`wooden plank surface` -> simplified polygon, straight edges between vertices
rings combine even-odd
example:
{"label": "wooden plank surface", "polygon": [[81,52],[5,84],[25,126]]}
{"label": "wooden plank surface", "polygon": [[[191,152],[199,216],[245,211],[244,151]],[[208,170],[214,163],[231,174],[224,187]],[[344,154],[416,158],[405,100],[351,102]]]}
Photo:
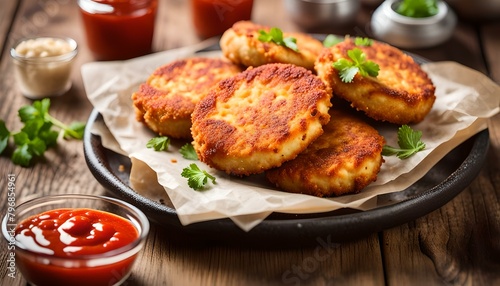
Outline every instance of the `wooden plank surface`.
{"label": "wooden plank surface", "polygon": [[[167,285],[277,285],[285,284],[296,285],[350,285],[384,285],[383,271],[377,236],[372,236],[357,242],[341,244],[328,243],[328,238],[323,238],[322,242],[313,247],[300,249],[255,249],[232,246],[189,244],[171,242],[170,238],[173,234],[156,228],[153,239],[147,241],[141,260],[146,259],[145,253],[155,252],[155,257],[147,257],[147,263],[139,263],[136,267],[132,279],[140,285],[139,281],[156,281],[163,282]],[[163,270],[154,272],[150,268]]]}
{"label": "wooden plank surface", "polygon": [[[0,35],[7,35],[9,32],[13,17],[15,17],[15,14],[19,1],[15,0],[14,1],[4,0],[0,0],[1,4],[0,15]],[[1,55],[5,49],[7,52],[10,45],[6,41],[7,37],[0,37],[0,55]],[[0,63],[3,59],[0,57]]]}

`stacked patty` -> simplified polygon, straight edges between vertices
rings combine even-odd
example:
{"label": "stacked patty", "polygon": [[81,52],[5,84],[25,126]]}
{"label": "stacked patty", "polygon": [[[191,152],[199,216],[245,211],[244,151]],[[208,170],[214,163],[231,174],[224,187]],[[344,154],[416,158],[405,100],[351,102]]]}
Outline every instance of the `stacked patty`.
{"label": "stacked patty", "polygon": [[305,151],[298,155],[296,159],[284,163],[281,167],[270,170],[266,173],[267,178],[279,188],[288,192],[308,194],[321,197],[346,194],[359,192],[376,179],[383,161],[381,154],[385,140],[378,132],[361,117],[344,110],[333,107],[330,111],[331,120],[324,128],[324,134],[307,147]]}
{"label": "stacked patty", "polygon": [[269,32],[271,28],[266,26],[259,25],[248,21],[241,21],[236,23],[222,35],[220,42],[221,49],[225,57],[235,63],[247,66],[258,66],[270,63],[288,63],[304,67],[311,70],[314,70],[314,62],[323,49],[322,43],[318,40],[306,34],[300,33],[283,33],[283,38],[291,37],[296,39],[298,52],[281,45],[271,42],[265,42],[259,40],[260,31]]}
{"label": "stacked patty", "polygon": [[182,138],[187,139],[191,138],[191,115],[196,105],[208,92],[213,87],[221,80],[237,74],[242,70],[239,66],[221,58],[190,58],[178,60],[160,67],[155,70],[145,83],[141,84],[138,91],[132,95],[137,120],[144,123],[148,127],[156,133],[174,138]]}
{"label": "stacked patty", "polygon": [[[413,59],[398,49],[387,44],[375,41],[370,46],[357,45],[352,38],[347,37],[345,40],[328,49],[324,49],[316,61],[315,66],[318,76],[322,79],[333,94],[346,100],[355,108],[364,112],[370,117],[376,120],[385,121],[396,124],[409,124],[421,122],[431,109],[435,100],[435,87],[427,75]],[[366,77],[356,74],[352,83],[347,83],[342,81],[339,75],[340,71],[334,68],[332,64],[338,60],[348,58],[347,52],[355,48],[361,49],[365,55],[367,60],[377,63],[380,67],[380,71],[377,77]]]}
{"label": "stacked patty", "polygon": [[215,168],[233,175],[247,175],[260,173],[271,168],[280,166],[284,162],[294,158],[319,136],[323,133],[322,126],[329,121],[330,96],[326,91],[324,84],[307,69],[290,64],[268,64],[254,68],[250,68],[234,77],[222,81],[196,107],[192,117],[192,125],[193,144],[200,160]]}
{"label": "stacked patty", "polygon": [[[382,148],[385,143],[384,138],[369,124],[367,119],[400,124],[421,122],[431,109],[435,99],[435,88],[427,75],[413,59],[394,47],[375,41],[370,45],[359,46],[349,37],[332,47],[324,48],[321,42],[305,34],[283,32],[283,37],[293,37],[299,50],[292,49],[276,42],[259,40],[259,34],[269,32],[271,28],[246,21],[237,23],[222,36],[220,43],[224,58],[218,59],[198,58],[179,60],[158,68],[132,97],[136,111],[137,119],[159,134],[190,139],[200,161],[215,169],[237,176],[265,174],[269,181],[282,191],[307,194],[321,197],[336,196],[359,192],[376,179],[383,163]],[[367,59],[379,65],[380,71],[377,76],[355,75],[352,82],[344,82],[333,63],[341,59],[350,60],[347,52],[355,48],[361,49]]]}

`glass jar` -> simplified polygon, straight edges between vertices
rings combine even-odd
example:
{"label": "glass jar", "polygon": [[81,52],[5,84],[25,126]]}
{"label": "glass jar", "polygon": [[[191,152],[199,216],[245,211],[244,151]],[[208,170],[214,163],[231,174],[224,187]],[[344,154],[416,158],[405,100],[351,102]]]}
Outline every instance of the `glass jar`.
{"label": "glass jar", "polygon": [[221,35],[224,31],[228,29],[236,22],[242,20],[250,20],[253,6],[253,0],[191,0],[191,8],[194,27],[198,36],[202,38],[208,38],[214,36]]}
{"label": "glass jar", "polygon": [[82,19],[86,33],[87,43],[96,60],[124,60],[144,55],[151,52],[158,4],[157,0],[78,0],[78,4],[80,8]]}
{"label": "glass jar", "polygon": [[72,84],[70,77],[74,60],[78,52],[77,44],[73,39],[67,38],[43,37],[36,37],[22,40],[11,49],[10,54],[14,64],[14,73],[21,93],[26,97],[33,99],[62,95],[69,90]]}

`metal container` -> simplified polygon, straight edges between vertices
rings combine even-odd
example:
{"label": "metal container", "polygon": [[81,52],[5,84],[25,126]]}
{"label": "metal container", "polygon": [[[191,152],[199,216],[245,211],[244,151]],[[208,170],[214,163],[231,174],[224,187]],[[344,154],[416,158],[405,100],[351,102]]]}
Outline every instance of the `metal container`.
{"label": "metal container", "polygon": [[415,18],[404,16],[396,12],[395,8],[400,0],[387,0],[374,11],[371,21],[371,29],[374,37],[378,39],[402,48],[424,48],[438,45],[448,40],[453,34],[457,21],[457,17],[448,4],[443,1],[438,1],[438,13],[433,16],[422,18]]}
{"label": "metal container", "polygon": [[360,0],[284,0],[285,8],[288,14],[295,23],[306,29],[323,27],[335,25],[345,25],[354,22],[360,9]]}

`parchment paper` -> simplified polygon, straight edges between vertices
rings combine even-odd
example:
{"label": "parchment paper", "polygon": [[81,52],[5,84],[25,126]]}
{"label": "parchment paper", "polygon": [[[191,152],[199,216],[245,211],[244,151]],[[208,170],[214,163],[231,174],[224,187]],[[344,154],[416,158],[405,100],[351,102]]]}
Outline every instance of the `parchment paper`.
{"label": "parchment paper", "polygon": [[[312,213],[329,211],[341,208],[365,210],[375,207],[377,196],[385,193],[402,191],[426,174],[430,168],[455,147],[487,127],[487,118],[499,113],[500,87],[484,75],[454,62],[427,63],[422,66],[436,85],[436,101],[431,111],[424,121],[411,128],[422,131],[426,149],[405,161],[394,157],[384,157],[385,161],[377,180],[360,193],[333,198],[321,198],[305,195],[280,192],[270,185],[261,174],[245,178],[236,178],[210,168],[199,161],[194,162],[200,167],[216,177],[216,184],[209,183],[203,191],[195,191],[188,187],[186,178],[181,177],[182,170],[194,161],[183,159],[178,150],[185,142],[172,142],[168,152],[156,152],[146,147],[147,141],[156,136],[143,125],[136,121],[131,96],[141,83],[159,66],[180,58],[191,56],[207,42],[195,46],[162,52],[126,61],[116,62],[94,62],[83,65],[81,71],[87,95],[92,104],[103,115],[105,126],[95,126],[94,133],[101,136],[104,146],[130,157],[132,161],[131,180],[133,189],[151,199],[162,199],[176,209],[181,223],[185,225],[192,223],[228,217],[247,232],[273,212],[296,213]],[[376,127],[390,145],[397,146],[397,126],[384,124]],[[211,57],[221,56],[219,51],[195,55]]]}

